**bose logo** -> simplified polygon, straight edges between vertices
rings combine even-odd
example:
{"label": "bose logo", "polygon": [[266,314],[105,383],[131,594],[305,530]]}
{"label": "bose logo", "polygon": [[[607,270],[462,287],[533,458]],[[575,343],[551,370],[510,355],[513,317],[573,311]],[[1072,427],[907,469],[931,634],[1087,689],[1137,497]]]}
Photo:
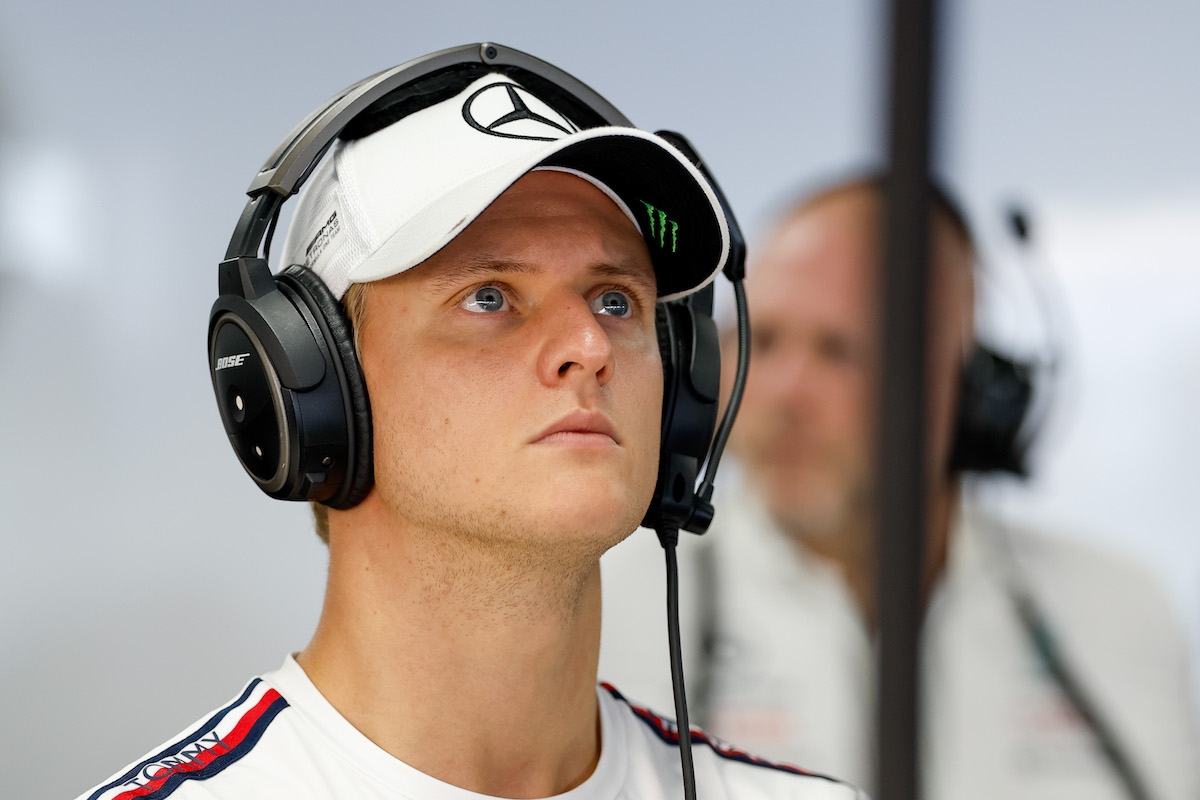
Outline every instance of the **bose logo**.
{"label": "bose logo", "polygon": [[241,366],[249,355],[249,352],[240,354],[221,357],[217,359],[215,369],[217,371],[227,368]]}

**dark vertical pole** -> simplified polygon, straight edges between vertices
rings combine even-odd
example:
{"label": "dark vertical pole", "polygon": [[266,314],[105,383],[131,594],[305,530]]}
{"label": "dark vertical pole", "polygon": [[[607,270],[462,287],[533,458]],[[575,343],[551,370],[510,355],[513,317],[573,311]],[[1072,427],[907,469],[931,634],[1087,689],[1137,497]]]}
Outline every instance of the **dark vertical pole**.
{"label": "dark vertical pole", "polygon": [[935,0],[892,0],[890,27],[889,177],[886,192],[883,268],[882,380],[877,475],[877,602],[879,630],[877,733],[877,797],[881,800],[917,800],[920,790],[918,717],[920,706],[919,645],[923,610],[921,579],[927,516],[926,370],[930,147]]}

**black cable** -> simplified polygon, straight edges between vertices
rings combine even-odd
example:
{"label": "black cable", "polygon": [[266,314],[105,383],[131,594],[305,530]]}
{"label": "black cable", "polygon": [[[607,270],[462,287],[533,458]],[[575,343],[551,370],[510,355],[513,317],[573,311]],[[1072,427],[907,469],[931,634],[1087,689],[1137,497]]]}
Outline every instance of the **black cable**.
{"label": "black cable", "polygon": [[748,308],[743,281],[739,279],[732,282],[737,309],[738,329],[738,362],[735,377],[727,407],[711,447],[707,465],[702,482],[696,493],[704,502],[711,501],[716,470],[721,458],[743,396],[749,367],[751,341]]}
{"label": "black cable", "polygon": [[679,585],[676,549],[678,542],[678,529],[664,528],[656,531],[664,549],[667,574],[667,615],[670,661],[685,800],[696,800],[695,775],[691,747],[691,736],[685,692],[679,617]]}
{"label": "black cable", "polygon": [[1033,361],[1032,366],[1043,375],[1037,376],[1036,389],[1028,418],[1021,427],[1019,442],[1023,450],[1028,448],[1038,436],[1051,412],[1058,404],[1057,396],[1061,390],[1060,368],[1065,360],[1063,355],[1068,352],[1069,310],[1060,286],[1046,265],[1033,263],[1032,250],[1032,227],[1029,212],[1020,205],[1011,204],[1006,213],[1007,228],[1017,247],[1016,262],[1027,284],[1042,325],[1047,356]]}

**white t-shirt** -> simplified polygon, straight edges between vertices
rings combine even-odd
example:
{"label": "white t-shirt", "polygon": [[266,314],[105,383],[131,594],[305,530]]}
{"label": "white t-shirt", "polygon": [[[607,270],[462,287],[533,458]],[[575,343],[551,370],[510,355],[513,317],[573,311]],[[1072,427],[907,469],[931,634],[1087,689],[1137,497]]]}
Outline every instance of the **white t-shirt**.
{"label": "white t-shirt", "polygon": [[[764,755],[842,778],[873,791],[874,644],[839,572],[831,563],[805,553],[776,529],[762,505],[735,482],[726,486],[711,530],[705,537],[681,542],[680,562],[686,677],[693,717],[714,733]],[[1090,731],[1037,656],[1014,610],[1013,599],[982,519],[968,517],[955,533],[945,576],[935,590],[925,622],[923,649],[923,795],[929,799],[1124,800],[1126,794]],[[1120,740],[1156,800],[1192,800],[1200,795],[1198,753],[1186,642],[1154,580],[1133,564],[1063,538],[1012,531],[1008,535],[1027,582],[1073,670]],[[670,697],[670,677],[662,644],[662,555],[652,534],[642,530],[602,558],[604,605],[600,674],[643,702],[660,705]],[[710,628],[711,659],[700,655],[701,629]]]}
{"label": "white t-shirt", "polygon": [[[485,796],[445,783],[416,770],[382,750],[357,730],[326,701],[291,655],[279,670],[255,679],[230,703],[88,793],[79,800],[184,800],[344,798],[359,800],[487,800]],[[673,723],[649,711],[631,705],[614,689],[603,685],[597,689],[600,704],[602,751],[596,770],[583,784],[556,797],[566,800],[654,800],[683,797],[677,733]],[[692,739],[698,797],[704,800],[756,800],[760,798],[793,798],[807,800],[851,800],[860,796],[848,785],[783,765],[771,764],[693,731]]]}

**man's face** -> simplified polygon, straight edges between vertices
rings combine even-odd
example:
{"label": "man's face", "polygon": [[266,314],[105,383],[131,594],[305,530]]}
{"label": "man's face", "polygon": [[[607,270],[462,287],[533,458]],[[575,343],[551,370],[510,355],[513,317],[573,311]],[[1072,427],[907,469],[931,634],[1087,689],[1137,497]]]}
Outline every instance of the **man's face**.
{"label": "man's face", "polygon": [[369,286],[359,350],[371,400],[374,425],[376,492],[392,513],[419,529],[452,532],[520,547],[576,540],[602,552],[636,527],[650,499],[656,478],[662,395],[662,371],[654,324],[655,277],[644,241],[632,222],[598,189],[578,177],[555,172],[532,172],[518,181],[449,244],[417,268]]}
{"label": "man's face", "polygon": [[[731,442],[755,486],[762,492],[774,517],[789,530],[806,538],[835,534],[854,518],[870,510],[875,439],[879,301],[877,294],[879,200],[872,192],[865,190],[833,196],[798,213],[776,231],[746,280],[753,338],[751,364],[745,393]],[[934,225],[934,277],[931,298],[930,411],[933,459],[943,466],[953,427],[957,380],[970,321],[969,252],[957,246],[947,226]]]}
{"label": "man's face", "polygon": [[[872,402],[877,358],[875,301],[871,290],[869,265],[873,263],[875,242],[845,204],[826,204],[800,214],[778,229],[747,276],[746,287],[752,330],[750,371],[731,445],[742,461],[753,484],[762,492],[774,516],[789,529],[816,534],[835,529],[846,516],[866,502],[870,486]],[[732,357],[722,361],[732,369]]]}

